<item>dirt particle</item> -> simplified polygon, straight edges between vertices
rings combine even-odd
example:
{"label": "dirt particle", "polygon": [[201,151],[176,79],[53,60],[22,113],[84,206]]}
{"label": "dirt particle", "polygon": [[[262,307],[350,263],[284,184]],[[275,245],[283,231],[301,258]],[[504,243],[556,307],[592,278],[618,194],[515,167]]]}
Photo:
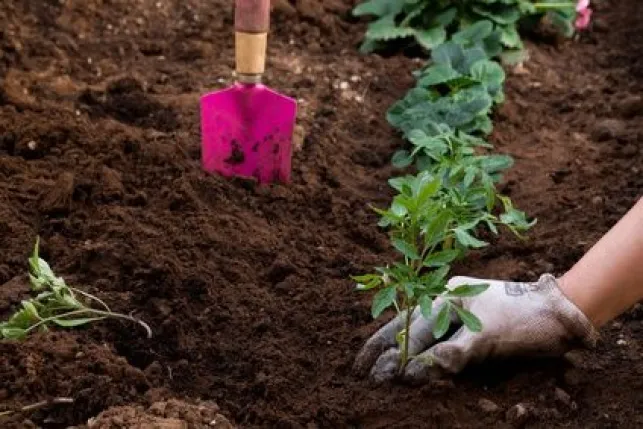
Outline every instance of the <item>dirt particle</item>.
{"label": "dirt particle", "polygon": [[616,119],[604,119],[597,122],[593,129],[592,134],[593,139],[599,142],[615,139],[622,137],[626,132],[626,125],[623,121]]}
{"label": "dirt particle", "polygon": [[511,424],[515,428],[522,428],[527,422],[531,416],[530,409],[528,405],[522,403],[518,403],[509,409],[506,414],[506,418],[507,422]]}
{"label": "dirt particle", "polygon": [[229,157],[225,159],[225,162],[231,165],[239,165],[245,161],[245,155],[239,144],[235,139],[231,143],[232,150]]}
{"label": "dirt particle", "polygon": [[571,402],[571,397],[567,392],[560,388],[556,388],[554,394],[556,401],[563,405],[567,406],[571,406],[572,400]]}
{"label": "dirt particle", "polygon": [[629,119],[633,118],[637,116],[643,115],[643,98],[639,95],[627,95],[619,104],[617,108],[623,118]]}
{"label": "dirt particle", "polygon": [[478,408],[481,410],[485,413],[490,414],[494,414],[500,410],[500,406],[499,406],[494,402],[488,399],[482,398],[478,401]]}

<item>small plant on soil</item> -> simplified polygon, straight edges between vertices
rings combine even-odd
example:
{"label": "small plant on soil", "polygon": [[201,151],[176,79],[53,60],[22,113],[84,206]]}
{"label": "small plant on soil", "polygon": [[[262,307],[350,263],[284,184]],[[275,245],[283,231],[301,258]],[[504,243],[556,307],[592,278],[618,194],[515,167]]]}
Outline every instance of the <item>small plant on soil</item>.
{"label": "small plant on soil", "polygon": [[[482,324],[474,314],[455,304],[454,298],[474,296],[485,291],[489,285],[481,284],[460,286],[452,290],[446,286],[451,263],[465,254],[468,249],[484,247],[488,244],[473,235],[479,224],[484,223],[497,232],[496,223],[505,224],[515,231],[523,230],[529,227],[522,213],[512,208],[510,199],[504,198],[506,213],[499,218],[487,212],[488,191],[471,182],[468,187],[451,183],[449,178],[442,175],[434,175],[424,170],[417,175],[391,179],[390,184],[399,191],[388,210],[374,209],[382,217],[378,225],[389,229],[392,246],[400,253],[400,261],[386,267],[376,268],[377,273],[353,277],[361,291],[377,290],[372,303],[371,311],[374,318],[378,317],[387,309],[392,307],[405,318],[405,328],[396,336],[401,352],[401,368],[404,368],[410,357],[407,337],[413,312],[419,307],[423,318],[436,317],[433,334],[437,338],[442,337],[449,329],[452,313],[456,313],[466,327],[475,332],[482,330]],[[437,315],[432,315],[435,299],[441,300]]]}
{"label": "small plant on soil", "polygon": [[113,312],[105,302],[93,295],[76,288],[68,286],[62,278],[55,275],[47,262],[39,257],[39,241],[37,239],[33,254],[29,259],[29,275],[31,290],[38,295],[33,298],[23,301],[20,309],[5,322],[0,323],[0,336],[9,339],[20,339],[37,330],[46,331],[52,326],[71,328],[110,318],[122,319],[141,325],[145,330],[149,338],[153,333],[146,323],[132,316]]}

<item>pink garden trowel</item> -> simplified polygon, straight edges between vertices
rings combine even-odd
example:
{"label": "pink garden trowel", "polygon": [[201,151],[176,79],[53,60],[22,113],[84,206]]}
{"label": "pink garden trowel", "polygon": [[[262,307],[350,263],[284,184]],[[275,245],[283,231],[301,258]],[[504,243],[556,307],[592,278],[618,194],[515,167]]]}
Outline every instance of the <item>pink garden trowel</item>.
{"label": "pink garden trowel", "polygon": [[204,95],[201,99],[202,167],[209,172],[216,172],[227,177],[234,176],[257,179],[259,183],[290,182],[292,142],[296,113],[296,101],[277,93],[261,84],[261,78],[265,70],[267,39],[270,23],[270,0],[236,0],[235,21],[235,37],[237,82],[230,88]]}

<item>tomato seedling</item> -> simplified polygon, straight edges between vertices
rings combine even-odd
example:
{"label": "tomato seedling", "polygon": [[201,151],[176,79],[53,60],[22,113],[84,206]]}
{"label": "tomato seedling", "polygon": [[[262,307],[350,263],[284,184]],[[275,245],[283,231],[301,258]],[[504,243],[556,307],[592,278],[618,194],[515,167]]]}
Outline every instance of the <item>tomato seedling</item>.
{"label": "tomato seedling", "polygon": [[[149,326],[141,320],[129,315],[113,312],[105,302],[93,295],[76,288],[68,286],[62,278],[55,275],[47,262],[39,257],[39,242],[37,238],[33,254],[29,259],[29,278],[32,291],[38,293],[34,298],[23,301],[20,309],[10,317],[7,321],[0,323],[0,336],[9,339],[22,339],[32,332],[39,330],[46,331],[53,325],[65,328],[71,328],[110,318],[122,319],[138,324],[144,328],[149,338],[153,335]],[[92,305],[100,307],[95,309]]]}

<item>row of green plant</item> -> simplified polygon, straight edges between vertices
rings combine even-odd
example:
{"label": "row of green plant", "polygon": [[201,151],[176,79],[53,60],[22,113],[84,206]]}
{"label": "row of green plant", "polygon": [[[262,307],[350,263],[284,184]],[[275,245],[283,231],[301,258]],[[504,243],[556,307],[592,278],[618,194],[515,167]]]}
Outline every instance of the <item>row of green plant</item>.
{"label": "row of green plant", "polygon": [[493,40],[502,45],[504,51],[513,56],[523,50],[523,43],[519,34],[520,27],[532,27],[543,18],[547,19],[565,35],[570,36],[574,33],[574,27],[579,25],[577,18],[588,6],[582,7],[584,2],[566,1],[490,0],[367,0],[356,7],[353,13],[357,16],[371,16],[376,19],[370,24],[361,48],[363,52],[371,52],[377,50],[394,41],[416,44],[427,50],[435,48],[451,38],[453,34],[478,22],[486,20],[492,23]]}
{"label": "row of green plant", "polygon": [[[371,14],[378,18],[369,28],[363,48],[370,50],[391,39],[410,38],[431,51],[430,61],[416,73],[417,85],[388,110],[388,120],[405,138],[408,145],[395,153],[392,160],[395,167],[402,169],[413,168],[417,173],[391,179],[389,183],[397,192],[388,210],[374,209],[380,216],[379,226],[388,229],[392,246],[398,251],[398,260],[369,274],[353,277],[361,291],[376,291],[372,303],[372,315],[375,319],[391,307],[405,320],[404,328],[396,335],[401,354],[400,370],[404,369],[410,357],[407,337],[413,312],[419,309],[423,317],[434,319],[433,336],[440,339],[448,330],[453,315],[457,315],[464,325],[472,331],[480,331],[483,325],[475,315],[456,304],[459,298],[473,296],[485,292],[488,284],[464,285],[451,290],[447,286],[451,264],[465,256],[471,250],[488,246],[485,236],[497,235],[500,227],[506,227],[518,237],[536,223],[514,207],[510,198],[499,193],[496,186],[513,161],[510,156],[489,153],[493,146],[484,139],[492,130],[491,112],[494,106],[504,101],[505,73],[498,60],[523,48],[516,26],[522,17],[544,11],[569,35],[569,27],[576,16],[575,3],[535,3],[519,0],[436,1],[420,0],[370,0],[355,8],[356,15]],[[440,302],[434,315],[434,301]]]}

